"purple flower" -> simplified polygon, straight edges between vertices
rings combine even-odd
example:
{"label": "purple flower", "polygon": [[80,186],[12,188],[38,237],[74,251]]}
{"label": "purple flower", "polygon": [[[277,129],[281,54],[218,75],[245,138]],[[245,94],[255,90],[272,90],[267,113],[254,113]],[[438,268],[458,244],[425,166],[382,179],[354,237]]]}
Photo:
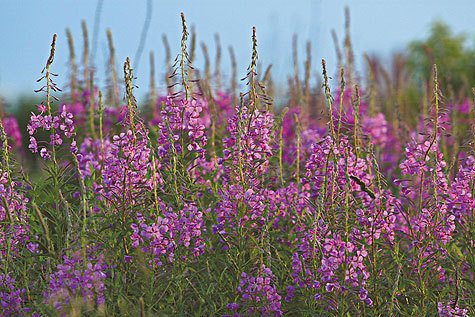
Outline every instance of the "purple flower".
{"label": "purple flower", "polygon": [[262,265],[262,267],[254,270],[257,271],[257,277],[253,274],[248,274],[242,271],[240,285],[237,290],[243,301],[242,303],[232,303],[227,305],[228,309],[233,310],[237,310],[240,306],[251,314],[260,314],[266,316],[270,316],[272,314],[276,316],[282,316],[283,312],[281,309],[281,297],[277,292],[275,285],[271,285],[271,282],[275,277],[270,269]]}
{"label": "purple flower", "polygon": [[229,303],[228,305],[227,303],[227,308],[233,311],[238,309],[239,305],[240,304],[234,303]]}
{"label": "purple flower", "polygon": [[37,106],[37,111],[41,112],[42,113],[46,111],[47,109],[46,105],[42,104],[35,105]]}
{"label": "purple flower", "polygon": [[46,302],[52,304],[57,311],[63,311],[72,301],[76,297],[82,298],[86,302],[94,302],[100,306],[104,303],[104,289],[105,291],[104,281],[109,275],[110,264],[106,263],[101,249],[88,247],[87,251],[86,264],[80,250],[76,252],[70,257],[64,256],[63,264],[57,265],[57,271],[50,276],[49,291],[45,293]]}

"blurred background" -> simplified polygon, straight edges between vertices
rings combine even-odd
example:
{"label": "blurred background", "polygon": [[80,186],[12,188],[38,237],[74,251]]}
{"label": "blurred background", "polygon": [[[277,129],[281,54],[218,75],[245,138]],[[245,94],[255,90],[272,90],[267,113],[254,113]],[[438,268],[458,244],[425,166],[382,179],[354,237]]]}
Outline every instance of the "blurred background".
{"label": "blurred background", "polygon": [[[350,9],[350,33],[355,59],[356,70],[362,71],[364,64],[363,52],[378,57],[382,63],[388,62],[394,53],[409,54],[411,41],[424,41],[434,34],[449,31],[449,35],[459,40],[459,46],[473,53],[475,28],[475,0],[446,1],[442,0],[404,0],[392,1],[370,0],[349,1],[319,0],[242,0],[238,1],[206,0],[159,1],[93,0],[80,1],[72,0],[30,0],[12,1],[0,0],[0,38],[3,47],[0,51],[0,94],[11,104],[15,104],[20,96],[31,95],[35,89],[40,88],[36,82],[48,56],[53,33],[58,33],[57,47],[53,71],[59,74],[57,85],[67,91],[69,68],[69,55],[66,28],[70,28],[73,36],[77,58],[80,63],[83,39],[81,20],[85,21],[88,28],[91,62],[100,86],[104,81],[109,53],[106,30],[112,30],[118,68],[121,70],[126,57],[130,56],[139,88],[135,92],[140,100],[148,91],[150,50],[154,52],[157,78],[161,79],[166,70],[162,34],[166,34],[173,58],[179,51],[181,32],[180,12],[184,12],[189,27],[194,26],[197,36],[197,52],[194,64],[199,68],[203,67],[204,59],[199,43],[206,43],[211,61],[215,60],[216,47],[215,34],[219,35],[222,50],[221,67],[224,81],[231,70],[228,46],[232,45],[236,55],[238,74],[240,78],[244,77],[250,60],[252,27],[256,26],[257,32],[259,59],[264,69],[272,63],[272,76],[276,83],[286,83],[287,77],[293,72],[292,49],[293,35],[297,34],[297,53],[301,63],[306,59],[306,41],[310,41],[313,62],[312,73],[314,80],[321,74],[321,58],[326,59],[330,73],[335,74],[337,69],[337,60],[331,32],[334,29],[341,47],[345,34],[345,5]],[[441,29],[434,30],[434,21],[441,21],[447,25]],[[163,92],[165,85],[161,80],[156,83]],[[473,71],[473,55],[471,55],[471,65]]]}

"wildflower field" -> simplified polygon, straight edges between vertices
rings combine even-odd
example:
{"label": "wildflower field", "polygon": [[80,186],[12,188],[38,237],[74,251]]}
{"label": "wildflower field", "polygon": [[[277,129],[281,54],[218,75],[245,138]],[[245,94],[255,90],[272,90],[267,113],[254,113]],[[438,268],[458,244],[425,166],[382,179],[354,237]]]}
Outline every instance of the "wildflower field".
{"label": "wildflower field", "polygon": [[[151,81],[147,100],[139,104],[134,96],[134,76],[130,61],[116,62],[112,37],[109,31],[109,67],[106,87],[96,86],[97,74],[89,67],[87,45],[79,67],[71,34],[53,36],[49,57],[38,81],[39,93],[44,99],[27,118],[27,126],[20,129],[16,118],[0,108],[0,284],[1,316],[413,316],[475,316],[475,117],[472,81],[466,80],[454,87],[443,72],[444,66],[431,63],[428,78],[411,78],[406,61],[398,61],[393,72],[366,55],[367,73],[357,75],[349,34],[340,49],[337,44],[338,70],[326,69],[325,61],[312,61],[309,52],[302,68],[294,53],[295,75],[289,78],[284,100],[277,104],[273,98],[278,88],[270,67],[262,68],[258,56],[258,32],[249,30],[252,49],[246,78],[239,82],[235,61],[228,77],[219,69],[221,47],[213,69],[206,54],[206,65],[200,72],[193,62],[198,50],[194,31],[189,31],[182,13],[181,51],[169,54],[164,80],[169,89],[158,92],[152,54]],[[67,87],[57,87],[54,60],[56,40],[70,42],[70,72]],[[321,75],[311,85],[315,68]]]}

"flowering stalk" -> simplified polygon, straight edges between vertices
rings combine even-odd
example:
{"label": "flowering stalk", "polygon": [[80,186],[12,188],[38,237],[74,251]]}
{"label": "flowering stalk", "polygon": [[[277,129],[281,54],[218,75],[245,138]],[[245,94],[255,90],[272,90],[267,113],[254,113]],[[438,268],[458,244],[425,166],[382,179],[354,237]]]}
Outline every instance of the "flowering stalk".
{"label": "flowering stalk", "polygon": [[294,116],[296,123],[297,129],[296,133],[297,143],[297,148],[296,167],[296,178],[297,184],[300,184],[300,140],[301,128],[299,119],[297,115],[295,113]]}
{"label": "flowering stalk", "polygon": [[243,130],[243,126],[242,128],[243,122],[244,101],[243,99],[244,97],[242,93],[240,95],[240,107],[239,111],[238,128],[238,156],[239,174],[241,183],[245,191],[246,189],[247,191],[246,179],[244,178],[243,165],[243,157],[242,159],[243,153],[242,149],[243,147],[242,140]]}
{"label": "flowering stalk", "polygon": [[[282,187],[284,187],[283,170],[283,163],[282,156],[284,144],[283,143],[283,138],[282,136],[284,127],[285,126],[281,125],[279,136],[279,161],[280,175],[281,183]],[[284,118],[289,109],[286,106],[282,112],[281,116],[282,120],[282,122]]]}
{"label": "flowering stalk", "polygon": [[132,70],[130,64],[130,60],[128,56],[124,65],[124,79],[126,86],[127,104],[129,113],[130,127],[135,140],[136,133],[136,129],[135,122],[134,123],[135,116],[134,109],[136,108],[135,99],[132,92],[133,87],[132,85],[133,75]]}
{"label": "flowering stalk", "polygon": [[256,29],[257,28],[253,27],[252,41],[253,45],[252,52],[251,63],[248,68],[248,72],[247,74],[249,90],[248,93],[249,98],[249,102],[251,106],[250,115],[248,120],[247,131],[250,131],[251,124],[255,111],[257,107],[258,98],[256,90],[256,81],[255,76],[257,75],[256,70],[258,55],[257,50],[257,46]]}
{"label": "flowering stalk", "polygon": [[349,71],[348,73],[350,85],[353,81],[354,61],[354,56],[353,51],[350,34],[350,16],[349,7],[345,7],[345,38],[344,42],[345,54],[347,58],[347,65],[346,65]]}
{"label": "flowering stalk", "polygon": [[156,110],[157,92],[156,92],[155,71],[155,60],[154,55],[152,50],[150,53],[150,89],[149,100],[150,104],[149,106],[153,114]]}
{"label": "flowering stalk", "polygon": [[[434,97],[435,115],[433,135],[431,139],[430,144],[427,149],[422,160],[426,160],[433,146],[437,139],[438,133],[439,108],[439,101],[438,96],[439,96],[437,76],[437,67],[434,63],[433,67],[434,73]],[[422,201],[423,197],[422,196],[423,187],[424,173],[422,169],[420,179],[419,202],[419,207],[418,212],[422,212]],[[437,188],[434,189],[435,198],[437,198]],[[436,161],[437,159],[437,153],[436,155]]]}
{"label": "flowering stalk", "polygon": [[339,107],[338,124],[336,140],[337,144],[339,141],[340,133],[342,117],[343,106],[344,92],[345,85],[344,72],[344,68],[341,68],[340,81],[340,98]]}
{"label": "flowering stalk", "polygon": [[330,89],[328,81],[328,77],[326,67],[326,63],[324,59],[322,59],[322,63],[324,80],[324,84],[323,84],[325,91],[325,96],[326,96],[329,108],[330,129],[331,137],[335,140],[334,132],[333,111],[332,107],[334,99],[333,98],[330,92]]}
{"label": "flowering stalk", "polygon": [[[187,29],[185,17],[183,12],[181,13],[182,25],[182,30],[181,49],[179,65],[181,73],[181,84],[184,90],[185,95],[183,100],[188,103],[189,95],[189,87],[186,78],[187,74],[186,67],[186,62],[190,63],[189,62],[186,42],[189,34]],[[180,138],[182,151],[181,153],[183,159],[185,154],[184,139],[184,133],[183,125],[180,130]],[[185,113],[185,107],[183,107],[181,115],[181,122],[184,123]]]}
{"label": "flowering stalk", "polygon": [[[50,97],[51,99],[50,91],[51,89],[55,90],[54,85],[51,81],[50,76],[50,67],[53,61],[55,52],[56,37],[57,37],[55,33],[53,36],[53,40],[51,46],[51,50],[50,55],[47,61],[45,69],[46,71],[45,80],[46,78],[46,85],[47,93],[46,100],[48,115],[50,116],[52,115],[51,108],[51,104]],[[56,155],[55,146],[53,142],[52,151],[52,158],[55,165],[56,166],[57,164],[56,159]],[[51,135],[53,140],[54,140],[55,134],[55,129],[53,124],[51,131]]]}
{"label": "flowering stalk", "polygon": [[108,41],[109,53],[108,69],[110,74],[109,80],[108,78],[109,84],[107,96],[107,101],[113,105],[117,107],[119,104],[119,97],[118,78],[116,66],[115,53],[115,49],[113,43],[112,37],[112,33],[110,29],[107,29],[107,37]]}
{"label": "flowering stalk", "polygon": [[2,120],[0,118],[0,139],[2,143],[2,153],[3,161],[6,171],[9,184],[12,189],[13,189],[10,167],[9,158],[9,151],[8,138],[5,132],[4,127],[2,123]]}
{"label": "flowering stalk", "polygon": [[369,80],[370,100],[370,106],[369,104],[370,112],[370,116],[373,117],[376,115],[376,111],[375,107],[376,101],[376,92],[375,71],[375,66],[368,55],[365,52],[364,56],[366,61],[368,65]]}
{"label": "flowering stalk", "polygon": [[355,96],[353,100],[353,105],[354,119],[354,130],[353,132],[354,136],[354,140],[355,152],[357,159],[359,156],[359,149],[360,145],[359,136],[359,132],[358,134],[359,129],[360,113],[359,115],[360,98],[358,85],[355,85]]}
{"label": "flowering stalk", "polygon": [[204,75],[204,81],[205,81],[209,84],[211,81],[211,71],[210,60],[206,44],[203,42],[201,42],[201,46],[203,54],[204,60],[205,58]]}
{"label": "flowering stalk", "polygon": [[103,133],[103,96],[102,91],[99,91],[99,136],[101,144],[102,161],[101,164],[102,165],[105,158],[104,142]]}
{"label": "flowering stalk", "polygon": [[304,79],[305,89],[305,100],[302,109],[301,115],[304,120],[306,119],[304,126],[305,129],[308,128],[309,123],[310,119],[310,110],[311,98],[310,94],[311,90],[310,84],[311,70],[311,58],[312,60],[311,51],[311,42],[307,42],[306,46],[306,50],[307,58],[305,62],[305,75]]}
{"label": "flowering stalk", "polygon": [[235,55],[232,46],[229,46],[229,51],[231,60],[232,68],[231,82],[232,98],[232,103],[235,104],[237,103],[237,85],[236,81],[237,73],[237,65]]}
{"label": "flowering stalk", "polygon": [[[191,30],[191,42],[189,52],[189,58],[190,66],[194,62],[196,54],[196,33],[194,25],[192,25]],[[192,70],[188,75],[189,81],[192,82],[193,82],[194,78],[194,73]],[[191,86],[191,91],[193,94],[193,90]]]}
{"label": "flowering stalk", "polygon": [[[186,67],[186,62],[189,61],[188,58],[187,48],[186,43],[189,34],[187,28],[185,18],[183,12],[181,13],[182,25],[183,31],[182,29],[181,49],[180,60],[179,64],[181,72],[181,83],[185,91],[185,100],[187,101],[189,98],[189,87],[187,83],[186,78],[187,73],[185,69]],[[182,120],[184,115],[183,113],[182,118]]]}
{"label": "flowering stalk", "polygon": [[165,61],[166,61],[167,71],[165,72],[164,79],[167,85],[167,91],[169,95],[173,95],[174,94],[173,87],[174,86],[171,80],[172,75],[173,71],[171,64],[171,52],[167,37],[164,33],[162,36],[162,41],[164,45],[165,49],[166,56]]}
{"label": "flowering stalk", "polygon": [[85,242],[84,238],[87,227],[87,218],[88,208],[87,193],[87,189],[84,182],[84,177],[81,171],[78,160],[77,155],[73,154],[73,158],[78,174],[79,181],[80,185],[81,196],[82,200],[81,203],[83,211],[83,224],[82,228],[83,238],[83,245],[85,248]]}
{"label": "flowering stalk", "polygon": [[294,76],[293,80],[295,81],[295,92],[296,96],[295,97],[297,105],[297,108],[299,108],[301,112],[300,112],[302,115],[302,90],[300,78],[299,74],[298,55],[298,36],[296,33],[293,35],[292,44],[293,51],[292,55],[293,55]]}
{"label": "flowering stalk", "polygon": [[217,91],[220,91],[221,89],[220,71],[221,55],[221,46],[220,41],[219,34],[215,33],[216,51],[215,70],[214,77]]}
{"label": "flowering stalk", "polygon": [[90,77],[89,72],[90,71],[89,64],[89,39],[87,26],[85,20],[81,20],[81,24],[83,36],[83,68],[84,66],[83,75],[83,79],[85,84],[87,83]]}
{"label": "flowering stalk", "polygon": [[70,77],[71,75],[70,84],[70,89],[73,102],[77,101],[77,68],[76,57],[74,47],[74,43],[73,38],[71,32],[69,28],[67,28],[66,31],[68,42],[69,49],[70,53],[69,57],[70,61],[71,72]]}
{"label": "flowering stalk", "polygon": [[[2,142],[2,150],[3,164],[6,168],[6,172],[7,176],[8,184],[10,188],[10,191],[13,195],[13,185],[11,177],[10,164],[9,162],[8,141],[1,119],[0,120],[0,139]],[[7,197],[2,197],[2,202],[4,206],[5,212],[8,217],[10,223],[10,227],[13,227],[14,223],[11,213],[9,205],[7,201]],[[8,266],[10,258],[11,246],[12,239],[10,237],[7,243],[7,257],[4,274],[8,274]],[[3,229],[7,229],[7,225],[2,225]],[[0,173],[3,173],[2,169],[0,169]],[[5,230],[5,235],[7,234],[7,230]],[[12,197],[9,198],[12,199]]]}
{"label": "flowering stalk", "polygon": [[97,138],[96,131],[95,132],[94,114],[95,108],[94,110],[95,105],[95,101],[94,97],[95,93],[94,80],[94,73],[92,70],[90,73],[90,79],[89,84],[90,82],[89,109],[89,118],[90,130],[92,138],[95,139]]}
{"label": "flowering stalk", "polygon": [[[332,107],[334,100],[333,96],[331,95],[326,67],[326,63],[324,59],[322,59],[322,64],[324,81],[323,86],[325,90],[325,95],[328,103],[329,111],[330,131],[331,141],[330,143],[333,150],[333,146],[335,139],[336,141],[335,134],[334,124],[333,117],[333,107]],[[331,150],[324,154],[326,154],[325,172],[324,179],[324,184],[323,195],[321,195],[321,208],[324,208],[327,195],[328,183],[327,185],[328,178],[327,180],[328,174],[328,168],[330,160],[330,155],[331,157],[333,151]]]}
{"label": "flowering stalk", "polygon": [[[257,100],[256,85],[255,78],[256,74],[256,70],[258,56],[257,49],[257,44],[256,29],[257,28],[253,27],[252,40],[253,45],[252,50],[251,64],[248,68],[249,84],[249,99],[252,106],[250,121],[252,120],[252,116],[257,108]],[[249,131],[249,126],[248,129]]]}

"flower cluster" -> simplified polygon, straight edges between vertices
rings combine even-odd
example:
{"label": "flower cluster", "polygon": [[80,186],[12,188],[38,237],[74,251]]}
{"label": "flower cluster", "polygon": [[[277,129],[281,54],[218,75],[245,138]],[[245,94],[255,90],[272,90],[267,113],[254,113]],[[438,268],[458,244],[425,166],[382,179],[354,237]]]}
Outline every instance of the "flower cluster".
{"label": "flower cluster", "polygon": [[[162,216],[145,217],[139,213],[137,216],[138,224],[132,224],[133,233],[130,237],[134,248],[140,247],[142,252],[149,255],[151,259],[150,264],[152,267],[156,265],[162,266],[164,258],[167,258],[169,263],[173,262],[175,257],[175,252],[180,252],[181,259],[185,260],[188,254],[195,256],[199,256],[204,250],[204,241],[201,233],[205,230],[203,226],[203,212],[198,209],[193,203],[189,204],[185,203],[182,209],[175,213],[172,208],[167,208],[162,202],[161,207]],[[179,246],[183,246],[185,251],[179,250]]]}
{"label": "flower cluster", "polygon": [[[9,145],[13,148],[20,149],[22,148],[22,136],[18,126],[18,123],[15,117],[4,117],[2,120],[2,124],[4,128],[6,135],[13,140],[13,144],[12,145],[9,141]],[[0,141],[0,149],[3,145],[1,139]]]}
{"label": "flower cluster", "polygon": [[86,137],[82,142],[79,148],[78,155],[79,166],[83,176],[91,176],[93,170],[97,171],[101,171],[103,168],[103,163],[106,158],[110,153],[112,149],[112,145],[109,139],[105,139],[101,142],[99,139],[93,140],[92,138]]}
{"label": "flower cluster", "polygon": [[[311,186],[312,198],[327,201],[327,208],[333,209],[347,199],[359,201],[363,204],[362,208],[358,208],[354,211],[358,221],[366,231],[361,232],[362,236],[370,241],[383,235],[392,241],[394,234],[394,230],[398,213],[395,207],[395,199],[389,191],[380,191],[378,184],[378,175],[374,175],[372,169],[377,168],[373,164],[370,157],[362,158],[357,156],[346,138],[341,138],[338,145],[328,136],[320,142],[313,145],[312,152],[306,163],[306,170],[307,182]],[[334,219],[344,210],[334,210]],[[354,192],[350,197],[349,192]]]}
{"label": "flower cluster", "polygon": [[34,252],[38,246],[30,241],[29,240],[29,229],[26,206],[29,200],[20,189],[17,183],[8,179],[8,173],[0,168],[0,229],[0,257],[2,261],[6,261],[7,255],[11,257],[16,257],[20,255],[23,246],[27,247],[30,251]]}
{"label": "flower cluster", "polygon": [[272,283],[275,278],[270,268],[268,268],[263,264],[260,268],[255,270],[254,274],[249,274],[242,271],[241,279],[237,288],[237,292],[240,296],[242,302],[238,303],[231,303],[226,306],[232,311],[243,311],[246,313],[237,316],[244,316],[248,314],[252,316],[257,314],[263,316],[282,316],[283,312],[281,309],[281,296],[277,293],[276,288]]}
{"label": "flower cluster", "polygon": [[[276,96],[269,70],[263,77],[257,77],[257,41],[254,33],[252,61],[246,77],[248,93],[239,95],[234,78],[230,91],[221,86],[219,67],[220,54],[217,46],[215,79],[207,66],[205,81],[198,82],[191,64],[195,45],[186,48],[188,33],[183,15],[181,52],[167,73],[168,95],[157,95],[154,89],[146,106],[140,108],[134,96],[130,58],[124,65],[127,104],[120,104],[111,38],[111,75],[104,107],[99,100],[99,87],[86,87],[92,68],[84,64],[84,81],[76,79],[77,68],[71,72],[71,93],[53,114],[50,91],[59,91],[49,76],[55,48],[54,43],[45,70],[47,100],[32,114],[27,128],[30,150],[45,160],[38,169],[37,162],[24,160],[21,151],[9,152],[22,145],[17,121],[10,117],[2,118],[0,182],[0,313],[7,316],[34,313],[28,307],[45,314],[72,315],[183,314],[251,316],[301,315],[310,312],[315,315],[419,315],[464,316],[475,312],[472,282],[475,277],[474,247],[475,161],[470,144],[473,140],[472,99],[459,93],[449,95],[453,104],[443,105],[435,75],[432,104],[428,92],[409,89],[401,71],[394,83],[370,57],[370,88],[349,68],[332,98],[325,67],[323,91],[311,87],[310,56],[306,64],[305,83],[297,75],[290,80],[288,108],[272,103],[265,93]],[[345,89],[344,77],[356,85],[354,89]],[[411,103],[421,97],[421,110]],[[174,86],[181,85],[185,91],[180,93]]]}
{"label": "flower cluster", "polygon": [[[239,107],[237,105],[234,116],[228,120],[228,130],[230,137],[223,139],[224,150],[223,151],[223,161],[228,161],[233,166],[242,166],[247,175],[237,176],[248,178],[255,172],[262,173],[268,169],[269,163],[269,159],[273,154],[271,143],[273,132],[272,126],[274,121],[273,116],[269,111],[260,111],[256,109],[253,114],[246,106]],[[247,179],[242,180],[247,182]]]}
{"label": "flower cluster", "polygon": [[[293,272],[291,274],[294,285],[290,285],[286,299],[288,301],[292,300],[295,289],[302,288],[311,290],[314,294],[314,299],[325,303],[327,309],[337,310],[338,306],[337,298],[341,296],[354,300],[361,300],[370,305],[374,304],[368,294],[366,283],[370,275],[367,269],[368,259],[368,253],[364,246],[356,242],[360,236],[356,230],[350,235],[347,241],[343,241],[340,234],[332,233],[321,220],[314,228],[309,230],[301,239],[298,252],[294,253],[292,259]],[[316,260],[319,264],[315,272],[314,265]]]}
{"label": "flower cluster", "polygon": [[[273,154],[271,143],[273,132],[272,128],[273,122],[273,117],[269,112],[256,110],[251,114],[246,107],[236,107],[234,116],[228,120],[228,131],[230,136],[223,139],[223,157],[218,159],[218,165],[223,168],[222,185],[219,189],[218,194],[220,198],[214,210],[217,217],[217,223],[212,226],[213,233],[223,236],[234,233],[244,227],[254,230],[263,227],[268,220],[264,213],[268,210],[269,198],[275,196],[274,191],[261,185],[261,180],[258,176],[268,170],[269,160]],[[228,243],[223,248],[229,248]]]}
{"label": "flower cluster", "polygon": [[205,127],[210,125],[210,116],[202,117],[201,115],[204,109],[208,107],[207,102],[202,99],[194,99],[190,101],[183,99],[172,99],[169,96],[164,104],[164,108],[161,112],[161,119],[158,125],[159,130],[158,145],[158,153],[160,157],[165,157],[169,155],[173,148],[178,154],[185,150],[181,147],[185,147],[189,151],[198,153],[200,156],[204,156],[204,149],[207,139],[205,135]]}
{"label": "flower cluster", "polygon": [[154,180],[153,169],[151,159],[151,150],[145,135],[146,131],[139,130],[134,133],[130,129],[118,135],[114,135],[111,143],[103,161],[102,178],[102,184],[96,188],[97,192],[103,195],[109,202],[124,202],[124,197],[131,203],[137,204],[141,193],[145,190],[151,191],[154,187]]}
{"label": "flower cluster", "polygon": [[454,180],[452,181],[449,192],[449,197],[447,200],[447,204],[453,215],[459,220],[465,215],[470,215],[475,209],[475,197],[472,196],[473,185],[475,181],[475,157],[470,156],[462,161],[459,168],[459,171]]}
{"label": "flower cluster", "polygon": [[39,115],[32,113],[27,129],[30,136],[30,142],[29,149],[34,153],[39,152],[42,158],[46,160],[51,159],[51,151],[46,145],[39,145],[33,134],[37,131],[36,130],[41,128],[47,131],[52,131],[49,144],[53,147],[63,145],[64,141],[64,137],[71,139],[69,150],[73,153],[77,152],[76,142],[74,138],[75,134],[75,128],[72,113],[68,112],[64,105],[59,115],[51,116],[53,115],[44,115],[46,108],[44,105],[40,104],[38,107]]}
{"label": "flower cluster", "polygon": [[104,283],[106,278],[110,276],[109,268],[111,267],[104,258],[104,254],[100,254],[100,250],[95,250],[88,248],[85,256],[80,249],[70,256],[63,256],[63,263],[57,265],[57,271],[50,276],[49,291],[44,294],[47,303],[53,305],[57,311],[66,312],[74,299],[80,297],[82,302],[100,306],[104,304]]}
{"label": "flower cluster", "polygon": [[466,309],[461,309],[458,304],[451,302],[445,304],[439,301],[438,305],[438,309],[439,317],[463,317],[467,316],[468,310]]}
{"label": "flower cluster", "polygon": [[389,125],[383,113],[379,113],[374,117],[364,116],[362,119],[362,129],[364,134],[370,136],[371,140],[371,143],[379,146],[385,149],[389,142],[394,141],[394,139],[389,132]]}
{"label": "flower cluster", "polygon": [[26,291],[24,288],[20,289],[16,287],[16,280],[8,274],[0,273],[0,304],[2,315],[7,316],[23,316],[23,313],[31,311],[27,308],[21,306],[24,303],[25,299],[23,298]]}

